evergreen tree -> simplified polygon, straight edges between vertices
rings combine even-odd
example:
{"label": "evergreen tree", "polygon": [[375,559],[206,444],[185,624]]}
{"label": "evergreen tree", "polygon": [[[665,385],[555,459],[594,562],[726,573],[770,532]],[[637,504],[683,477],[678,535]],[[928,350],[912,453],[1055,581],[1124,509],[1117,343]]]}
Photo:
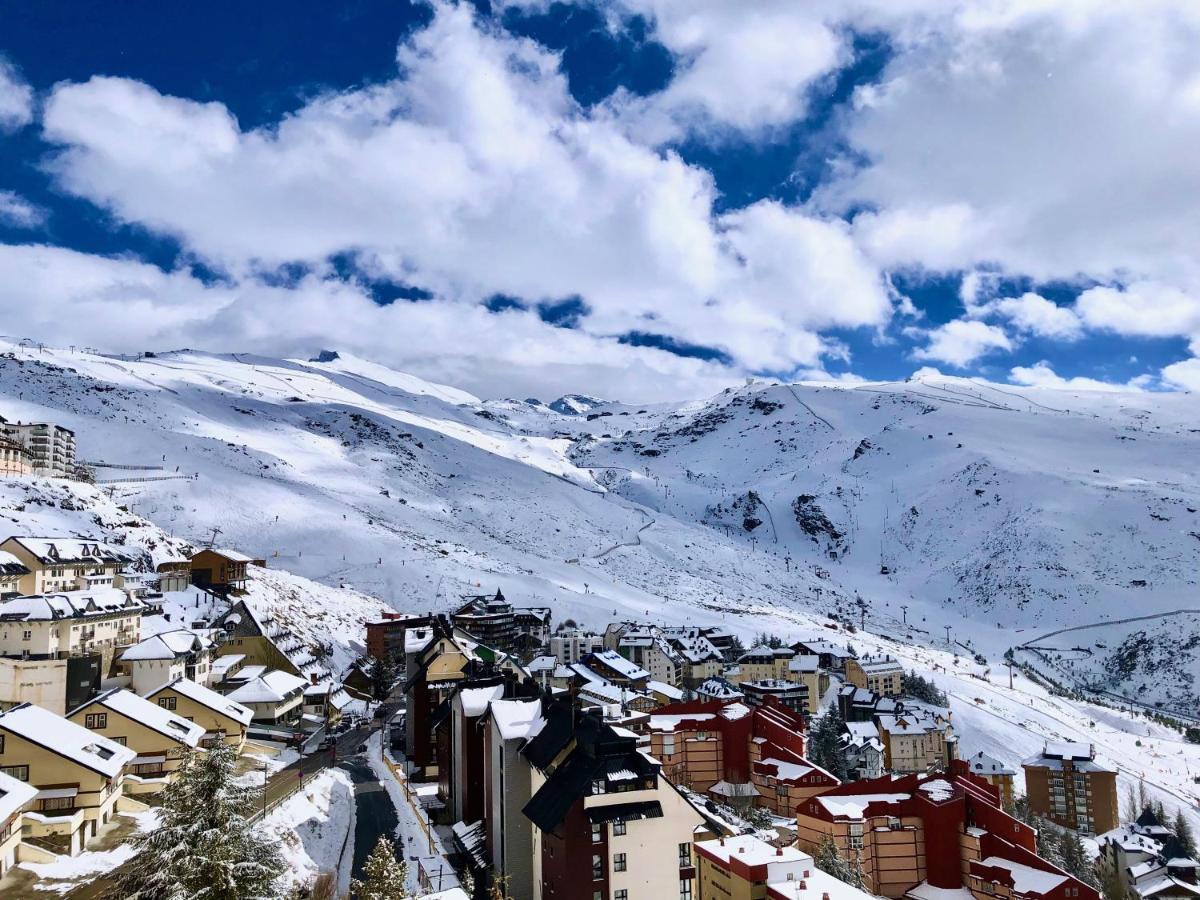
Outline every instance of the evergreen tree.
{"label": "evergreen tree", "polygon": [[946,694],[936,686],[934,682],[919,675],[915,671],[911,671],[904,676],[903,683],[903,689],[906,696],[937,706],[948,706],[948,699]]}
{"label": "evergreen tree", "polygon": [[1065,868],[1065,861],[1062,856],[1058,839],[1052,826],[1044,820],[1034,817],[1033,826],[1037,829],[1036,844],[1036,853],[1044,860],[1060,868]]}
{"label": "evergreen tree", "polygon": [[1058,834],[1058,847],[1062,862],[1063,869],[1088,885],[1097,888],[1101,886],[1093,863],[1086,850],[1080,837],[1076,831],[1064,830]]}
{"label": "evergreen tree", "polygon": [[279,896],[273,886],[285,867],[277,845],[246,820],[249,813],[257,807],[260,790],[234,782],[235,750],[221,741],[204,754],[187,753],[174,781],[161,792],[158,827],[134,838],[135,854],[119,879],[119,895],[127,900],[254,900]]}
{"label": "evergreen tree", "polygon": [[817,868],[836,878],[857,888],[865,889],[865,882],[860,863],[856,861],[852,862],[843,857],[832,837],[827,835],[819,846],[817,853],[814,857],[814,862]]}
{"label": "evergreen tree", "polygon": [[406,888],[407,866],[405,862],[397,859],[390,838],[381,835],[364,864],[363,869],[364,880],[352,879],[351,886],[351,895],[358,900],[406,900],[411,896]]}
{"label": "evergreen tree", "polygon": [[840,780],[845,781],[848,776],[846,761],[842,751],[841,738],[845,723],[835,702],[830,704],[822,716],[816,719],[814,727],[810,730],[807,750],[808,758],[819,766],[832,774]]}
{"label": "evergreen tree", "polygon": [[1196,859],[1197,855],[1197,848],[1195,836],[1183,810],[1178,808],[1174,822],[1173,830],[1182,848],[1190,858]]}
{"label": "evergreen tree", "polygon": [[372,693],[376,700],[385,700],[393,688],[397,675],[395,664],[389,656],[374,658],[369,672],[372,688]]}

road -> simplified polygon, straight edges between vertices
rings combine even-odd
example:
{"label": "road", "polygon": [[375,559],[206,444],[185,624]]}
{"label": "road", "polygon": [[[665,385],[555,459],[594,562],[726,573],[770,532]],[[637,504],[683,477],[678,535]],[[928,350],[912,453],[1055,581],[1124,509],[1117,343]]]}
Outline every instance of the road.
{"label": "road", "polygon": [[355,809],[356,813],[352,873],[353,877],[360,877],[366,859],[382,835],[393,836],[398,824],[398,816],[387,791],[379,781],[363,756],[357,755],[339,762],[339,767],[348,773],[354,783]]}

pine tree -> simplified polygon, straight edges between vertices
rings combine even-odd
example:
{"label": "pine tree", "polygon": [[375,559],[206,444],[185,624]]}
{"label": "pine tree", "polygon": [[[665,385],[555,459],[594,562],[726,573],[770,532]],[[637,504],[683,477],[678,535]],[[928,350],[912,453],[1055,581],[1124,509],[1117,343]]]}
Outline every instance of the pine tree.
{"label": "pine tree", "polygon": [[1195,859],[1197,855],[1196,839],[1186,815],[1182,809],[1178,809],[1175,819],[1173,828],[1175,835],[1188,857]]}
{"label": "pine tree", "polygon": [[831,836],[827,835],[819,846],[817,853],[814,857],[814,862],[817,868],[838,879],[860,889],[865,888],[865,882],[860,864],[856,861],[852,863],[843,857]]}
{"label": "pine tree", "polygon": [[1101,886],[1094,865],[1087,852],[1080,837],[1076,831],[1064,830],[1058,834],[1058,848],[1062,861],[1061,867],[1066,871],[1090,886],[1097,888]]}
{"label": "pine tree", "polygon": [[848,773],[845,757],[842,752],[841,737],[844,726],[844,722],[835,702],[831,703],[824,713],[815,720],[815,725],[810,732],[807,753],[810,760],[842,781],[848,780]]}
{"label": "pine tree", "polygon": [[387,656],[373,658],[369,674],[372,686],[372,693],[376,700],[385,700],[393,688],[397,674],[395,665],[391,658]]}
{"label": "pine tree", "polygon": [[937,706],[948,706],[948,699],[945,693],[937,687],[934,682],[919,675],[914,671],[910,671],[904,676],[903,689],[906,695],[915,699]]}
{"label": "pine tree", "polygon": [[1037,829],[1036,844],[1037,855],[1048,862],[1060,868],[1065,868],[1065,862],[1063,858],[1055,831],[1045,820],[1035,817],[1032,825]]}
{"label": "pine tree", "polygon": [[234,782],[235,750],[221,741],[204,754],[192,752],[185,756],[174,781],[161,792],[158,827],[134,838],[135,855],[119,879],[120,896],[129,900],[253,900],[278,896],[273,886],[285,868],[278,846],[247,820],[247,815],[258,806],[259,789]]}
{"label": "pine tree", "polygon": [[358,900],[406,900],[411,896],[406,888],[407,866],[405,862],[397,859],[390,839],[386,836],[381,836],[365,862],[363,868],[364,880],[352,879],[351,886],[351,895]]}

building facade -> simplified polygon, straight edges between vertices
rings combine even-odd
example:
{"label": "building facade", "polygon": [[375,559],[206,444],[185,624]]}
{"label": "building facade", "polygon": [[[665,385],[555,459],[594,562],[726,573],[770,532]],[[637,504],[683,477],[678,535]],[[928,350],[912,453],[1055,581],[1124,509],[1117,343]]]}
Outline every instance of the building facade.
{"label": "building facade", "polygon": [[1045,745],[1042,753],[1024,760],[1022,764],[1025,773],[1026,789],[1030,811],[1063,827],[1089,834],[1101,834],[1112,830],[1119,825],[1119,809],[1115,771],[1097,762],[1093,744],[1052,742]]}
{"label": "building facade", "polygon": [[0,423],[0,435],[21,446],[27,453],[33,474],[49,477],[74,477],[76,465],[76,444],[74,431],[51,423]]}

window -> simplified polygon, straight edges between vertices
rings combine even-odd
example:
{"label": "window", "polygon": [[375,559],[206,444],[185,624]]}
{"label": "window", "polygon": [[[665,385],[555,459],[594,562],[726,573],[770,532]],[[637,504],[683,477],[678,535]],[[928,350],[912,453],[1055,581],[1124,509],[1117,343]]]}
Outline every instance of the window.
{"label": "window", "polygon": [[122,746],[127,746],[127,737],[123,736],[117,737],[111,737],[108,739]]}
{"label": "window", "polygon": [[614,872],[625,872],[627,869],[627,853],[615,853],[613,859],[613,866]]}
{"label": "window", "polygon": [[612,832],[614,836],[624,836],[627,832],[627,826],[625,821],[619,821],[614,821],[612,828]]}
{"label": "window", "polygon": [[603,895],[601,891],[593,891],[592,900],[603,900]]}
{"label": "window", "polygon": [[0,754],[4,754],[5,740],[5,735],[0,732]]}
{"label": "window", "polygon": [[593,843],[599,843],[602,839],[602,825],[595,823],[591,824],[591,838]]}
{"label": "window", "polygon": [[692,900],[692,883],[691,879],[680,879],[680,890],[679,894],[680,900]]}
{"label": "window", "polygon": [[592,794],[603,794],[606,792],[605,787],[605,781],[602,779],[597,779],[592,781]]}
{"label": "window", "polygon": [[678,851],[679,865],[681,868],[690,867],[692,863],[691,856],[691,845],[685,842],[678,845]]}
{"label": "window", "polygon": [[32,632],[29,630],[25,630],[23,633],[23,641],[30,641],[32,637]]}
{"label": "window", "polygon": [[592,877],[594,881],[602,880],[604,876],[603,860],[599,854],[593,854],[592,859]]}
{"label": "window", "polygon": [[94,713],[85,715],[85,727],[90,730],[102,729],[107,727],[107,713]]}
{"label": "window", "polygon": [[670,756],[675,753],[675,738],[674,734],[665,734],[663,737],[663,755]]}
{"label": "window", "polygon": [[20,766],[0,767],[0,774],[4,774],[24,782],[28,782],[29,776],[29,769],[28,765],[18,765]]}
{"label": "window", "polygon": [[627,889],[618,889],[614,891],[613,900],[628,900],[629,895]]}
{"label": "window", "polygon": [[40,801],[40,808],[44,811],[73,809],[75,802],[75,797],[59,797],[55,798],[45,798]]}
{"label": "window", "polygon": [[175,710],[177,707],[177,698],[172,696],[167,697],[162,697],[158,698],[158,705],[162,708],[170,710]]}
{"label": "window", "polygon": [[862,850],[864,845],[863,838],[863,826],[860,824],[851,824],[849,828],[849,840],[848,845],[851,850]]}

